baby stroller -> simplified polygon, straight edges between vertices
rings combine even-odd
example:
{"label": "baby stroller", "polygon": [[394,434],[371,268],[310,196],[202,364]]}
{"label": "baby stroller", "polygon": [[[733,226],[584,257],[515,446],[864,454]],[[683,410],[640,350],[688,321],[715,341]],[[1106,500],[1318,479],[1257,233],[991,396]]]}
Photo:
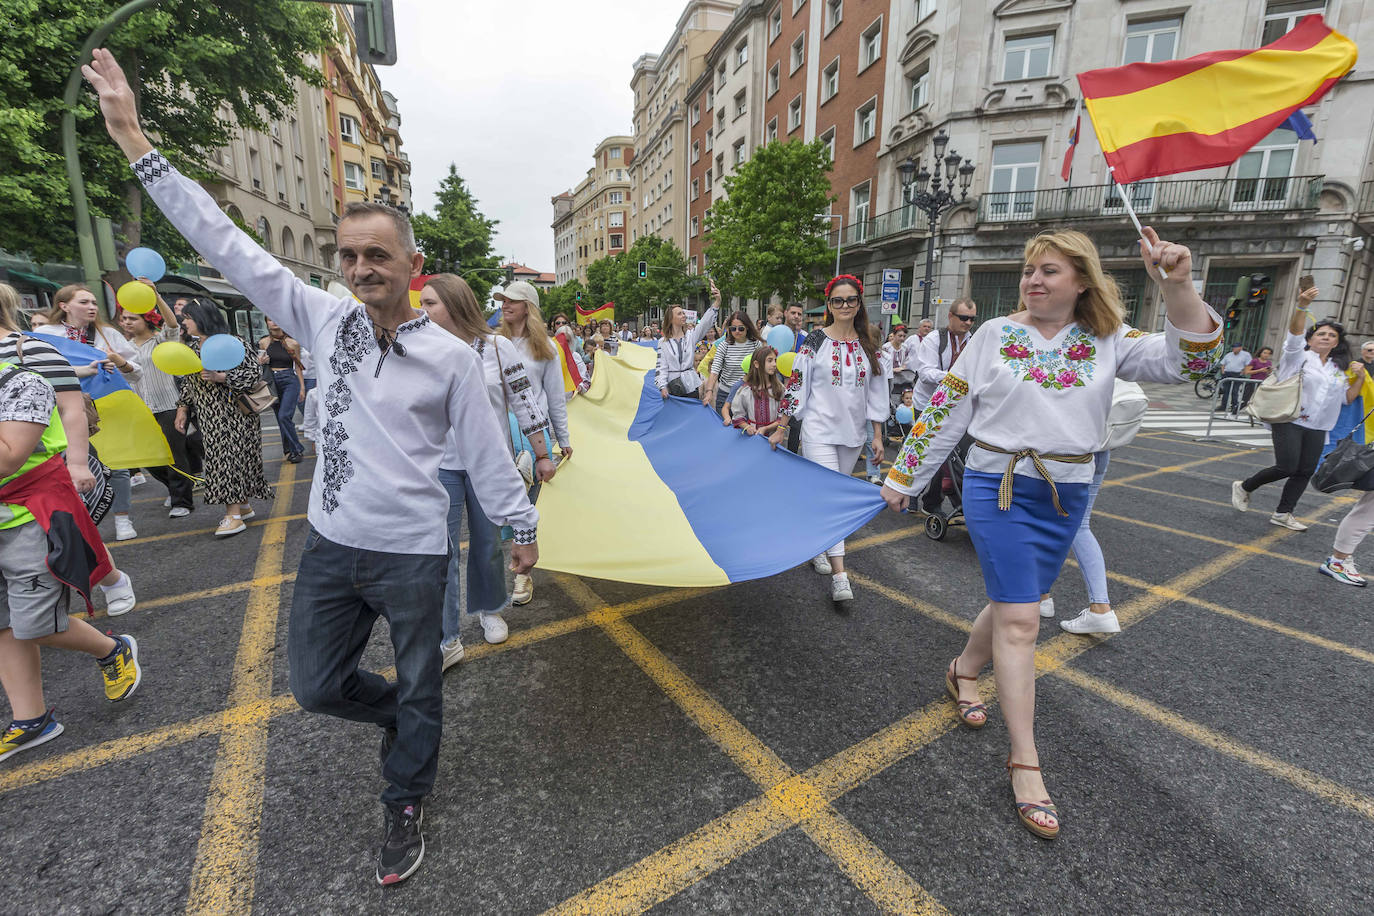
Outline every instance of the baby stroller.
{"label": "baby stroller", "polygon": [[947,459],[949,473],[944,482],[946,495],[954,506],[948,514],[938,511],[927,516],[925,520],[925,532],[930,539],[938,541],[943,540],[950,525],[964,523],[964,515],[962,507],[962,482],[968,450],[972,444],[972,438],[965,436]]}

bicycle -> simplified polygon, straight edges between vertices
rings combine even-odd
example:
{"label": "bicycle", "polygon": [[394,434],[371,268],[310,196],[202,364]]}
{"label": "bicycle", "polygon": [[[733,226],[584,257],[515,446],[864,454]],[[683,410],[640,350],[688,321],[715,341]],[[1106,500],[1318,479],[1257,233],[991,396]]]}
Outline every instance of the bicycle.
{"label": "bicycle", "polygon": [[1207,374],[1197,380],[1194,386],[1196,396],[1204,400],[1212,400],[1216,392],[1220,379],[1220,367],[1213,367]]}

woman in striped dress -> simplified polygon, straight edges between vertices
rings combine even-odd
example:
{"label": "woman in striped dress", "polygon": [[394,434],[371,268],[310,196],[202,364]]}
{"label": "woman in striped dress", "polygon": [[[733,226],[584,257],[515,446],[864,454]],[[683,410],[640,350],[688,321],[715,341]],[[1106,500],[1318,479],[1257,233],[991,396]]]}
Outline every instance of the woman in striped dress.
{"label": "woman in striped dress", "polygon": [[728,318],[726,324],[726,336],[717,344],[707,383],[707,403],[713,398],[715,409],[719,414],[729,401],[733,389],[744,377],[743,360],[764,345],[752,320],[744,311],[737,311]]}

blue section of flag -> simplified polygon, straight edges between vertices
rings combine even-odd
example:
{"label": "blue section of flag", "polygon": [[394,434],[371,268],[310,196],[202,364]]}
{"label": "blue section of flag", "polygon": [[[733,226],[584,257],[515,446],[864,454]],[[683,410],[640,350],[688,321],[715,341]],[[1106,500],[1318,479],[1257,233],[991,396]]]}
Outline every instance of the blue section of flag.
{"label": "blue section of flag", "polygon": [[[692,399],[661,396],[650,371],[645,378],[639,407],[628,437],[641,445],[655,473],[672,492],[698,541],[732,583],[761,578],[791,569],[857,531],[886,507],[877,487],[863,480],[837,473],[782,449],[772,450],[765,436],[746,436],[724,427],[717,413]],[[747,494],[722,489],[720,476],[706,469],[729,467],[731,481],[748,481]]]}
{"label": "blue section of flag", "polygon": [[[93,346],[61,337],[30,332],[23,332],[28,336],[53,346],[73,367],[89,366],[92,362],[105,362],[109,357],[105,352]],[[83,391],[95,401],[120,390],[132,390],[122,373],[116,370],[101,367],[94,375],[79,380]]]}
{"label": "blue section of flag", "polygon": [[1299,140],[1308,140],[1317,141],[1313,126],[1310,120],[1299,108],[1293,112],[1282,124],[1279,129],[1289,130],[1294,132]]}

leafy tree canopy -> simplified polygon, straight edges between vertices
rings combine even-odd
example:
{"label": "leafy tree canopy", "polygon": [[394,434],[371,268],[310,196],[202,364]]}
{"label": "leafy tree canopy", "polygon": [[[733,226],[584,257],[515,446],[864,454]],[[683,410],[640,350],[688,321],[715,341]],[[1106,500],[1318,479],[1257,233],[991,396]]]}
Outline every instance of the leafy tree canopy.
{"label": "leafy tree canopy", "polygon": [[833,259],[827,240],[830,221],[816,219],[816,214],[826,212],[834,200],[827,175],[832,163],[825,143],[819,139],[808,144],[795,140],[785,143],[774,142],[764,146],[723,181],[727,196],[714,204],[705,227],[710,232],[708,252],[711,276],[725,293],[766,301],[776,292],[786,301],[798,301],[815,290],[815,274]]}
{"label": "leafy tree canopy", "polygon": [[[308,55],[319,54],[334,34],[328,7],[280,0],[164,0],[118,26],[106,43],[132,80],[146,129],[155,142],[184,173],[196,178],[210,178],[210,154],[230,142],[235,123],[261,131],[295,105],[297,78],[319,86],[324,78]],[[0,248],[27,252],[38,261],[77,260],[72,204],[63,162],[60,130],[65,83],[89,34],[123,4],[123,0],[6,0],[0,4],[0,184]],[[92,213],[112,217],[129,246],[141,242],[143,196],[117,146],[107,137],[94,93],[84,88],[75,107],[79,153]],[[169,238],[170,230],[157,241],[173,259],[190,251]]]}
{"label": "leafy tree canopy", "polygon": [[545,318],[551,320],[554,314],[561,312],[566,315],[570,322],[577,323],[575,308],[579,304],[578,295],[582,296],[580,304],[584,307],[590,307],[586,289],[578,279],[574,278],[564,283],[541,293],[541,306]]}
{"label": "leafy tree canopy", "polygon": [[[615,301],[617,321],[632,319],[645,312],[651,305],[662,308],[670,304],[683,302],[689,293],[701,286],[700,278],[688,276],[686,258],[672,241],[646,234],[636,240],[630,248],[613,258],[603,258],[588,267],[588,286],[593,302],[598,305],[606,301]],[[648,275],[644,280],[638,277],[638,264],[641,260],[647,262]]]}
{"label": "leafy tree canopy", "polygon": [[492,287],[501,276],[494,271],[499,265],[499,257],[492,253],[493,231],[499,221],[486,218],[478,208],[478,204],[454,164],[450,164],[449,174],[440,182],[434,214],[418,213],[412,221],[417,243],[426,258],[425,273],[455,273],[463,275],[480,301],[485,301]]}

